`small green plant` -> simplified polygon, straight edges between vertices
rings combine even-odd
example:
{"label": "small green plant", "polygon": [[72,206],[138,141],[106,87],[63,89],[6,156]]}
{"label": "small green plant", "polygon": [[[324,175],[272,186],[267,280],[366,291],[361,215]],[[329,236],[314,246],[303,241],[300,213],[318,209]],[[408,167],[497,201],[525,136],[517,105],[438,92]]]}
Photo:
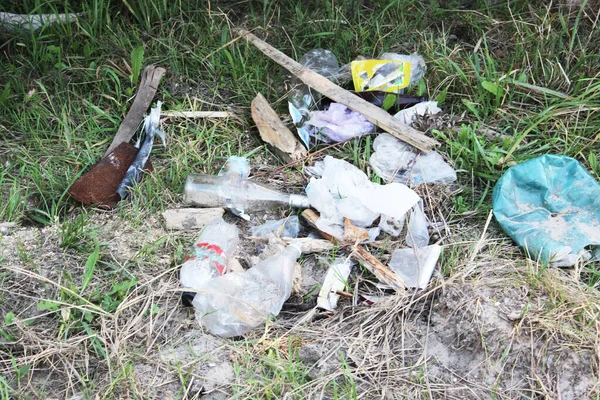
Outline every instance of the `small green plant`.
{"label": "small green plant", "polygon": [[[80,214],[72,220],[65,222],[61,225],[60,238],[61,240],[59,244],[60,247],[66,250],[72,249],[84,252],[89,252],[95,242],[94,233],[95,229],[91,228],[88,220],[85,214]],[[98,245],[96,242],[96,249]]]}
{"label": "small green plant", "polygon": [[131,74],[130,78],[132,85],[136,85],[138,81],[140,75],[144,57],[144,50],[143,46],[138,46],[133,49],[131,53]]}

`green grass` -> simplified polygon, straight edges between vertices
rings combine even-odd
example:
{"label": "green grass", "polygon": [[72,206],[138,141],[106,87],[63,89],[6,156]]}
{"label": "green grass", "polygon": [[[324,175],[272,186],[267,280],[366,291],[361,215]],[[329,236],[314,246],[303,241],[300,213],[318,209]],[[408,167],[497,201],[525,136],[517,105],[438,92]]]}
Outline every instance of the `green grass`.
{"label": "green grass", "polygon": [[[245,1],[87,0],[81,2],[28,0],[4,9],[9,12],[86,13],[72,24],[54,25],[39,30],[0,34],[0,221],[57,230],[56,245],[66,257],[54,282],[45,282],[45,292],[36,294],[38,310],[53,314],[57,342],[88,335],[89,357],[109,369],[114,366],[101,315],[112,315],[138,291],[155,295],[150,288],[140,284],[142,275],[170,253],[173,267],[185,257],[186,238],[150,237],[143,231],[149,218],[157,218],[160,211],[179,202],[185,179],[190,172],[216,173],[229,155],[246,155],[274,167],[282,163],[259,141],[248,107],[258,91],[265,95],[282,116],[287,115],[286,97],[291,76],[251,45],[234,38],[232,27],[245,26],[296,60],[312,48],[329,48],[343,64],[359,56],[376,56],[384,51],[418,52],[427,60],[428,72],[422,86],[411,90],[442,101],[440,107],[453,117],[452,127],[441,127],[428,132],[442,143],[441,150],[456,168],[463,191],[453,199],[453,220],[469,214],[482,226],[489,211],[492,186],[508,167],[546,153],[564,154],[578,159],[597,179],[600,175],[600,74],[599,59],[600,31],[583,7],[570,13],[556,5],[534,4],[523,1],[495,2],[474,1],[472,7],[463,7],[461,2],[398,0],[385,1]],[[109,244],[100,239],[94,222],[101,212],[82,207],[67,196],[68,186],[101,158],[133,100],[142,67],[151,63],[168,68],[156,98],[164,101],[163,109],[233,110],[240,118],[225,120],[166,120],[167,148],[157,143],[151,156],[156,172],[134,188],[131,198],[121,203],[114,215],[140,234],[138,251],[124,264],[116,261]],[[258,365],[256,373],[235,390],[243,397],[281,398],[287,392],[298,394],[309,380],[293,349],[273,348],[239,361],[239,377]],[[367,170],[373,136],[335,146],[329,153]],[[112,382],[88,384],[109,398],[117,398],[135,384],[128,358],[116,367]],[[341,379],[332,382],[326,391],[336,398],[356,398],[356,383],[346,364]],[[0,377],[0,397],[9,398],[28,372],[18,366],[12,377]],[[461,249],[444,249],[444,275],[450,276],[460,269]],[[40,272],[40,259],[24,247],[18,249],[21,264]],[[583,273],[590,286],[597,286],[599,271],[593,265]],[[4,335],[16,335],[12,319],[0,331]],[[183,387],[191,378],[182,376]],[[34,323],[50,317],[34,317]]]}

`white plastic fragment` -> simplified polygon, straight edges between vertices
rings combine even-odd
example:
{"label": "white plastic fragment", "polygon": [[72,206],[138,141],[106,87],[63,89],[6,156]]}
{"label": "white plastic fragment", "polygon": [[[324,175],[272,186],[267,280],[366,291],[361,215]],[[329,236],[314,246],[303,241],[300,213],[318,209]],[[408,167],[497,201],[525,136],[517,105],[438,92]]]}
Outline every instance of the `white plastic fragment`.
{"label": "white plastic fragment", "polygon": [[422,289],[426,288],[430,280],[441,252],[441,246],[435,244],[430,246],[415,249],[409,248],[397,249],[392,255],[389,267],[397,273],[404,281],[407,287],[418,288]]}
{"label": "white plastic fragment", "polygon": [[428,245],[430,237],[428,231],[428,223],[422,207],[423,207],[421,200],[416,206],[414,206],[411,212],[408,226],[408,230],[406,238],[406,242],[409,247],[416,247],[421,248]]}
{"label": "white plastic fragment", "polygon": [[437,101],[428,101],[419,103],[411,107],[401,110],[393,116],[404,124],[409,125],[416,120],[417,116],[432,115],[436,114],[442,111],[438,106]]}
{"label": "white plastic fragment", "polygon": [[326,274],[320,291],[317,300],[317,308],[332,311],[337,307],[337,303],[340,297],[336,292],[341,291],[346,287],[348,277],[349,277],[353,263],[353,262],[349,257],[335,259]]}
{"label": "white plastic fragment", "polygon": [[[327,156],[322,162],[318,162],[311,171],[318,177],[312,177],[306,191],[311,206],[320,212],[320,217],[316,224],[319,229],[339,239],[343,239],[344,227],[344,218],[350,219],[353,224],[362,228],[372,228],[372,224],[380,217],[387,221],[393,220],[398,221],[403,220],[404,216],[419,200],[419,196],[407,186],[397,183],[382,185],[371,182],[362,171],[348,162]],[[397,235],[401,232],[395,229],[396,224],[383,223],[378,226],[388,233]],[[371,237],[378,233],[374,230],[369,232]]]}

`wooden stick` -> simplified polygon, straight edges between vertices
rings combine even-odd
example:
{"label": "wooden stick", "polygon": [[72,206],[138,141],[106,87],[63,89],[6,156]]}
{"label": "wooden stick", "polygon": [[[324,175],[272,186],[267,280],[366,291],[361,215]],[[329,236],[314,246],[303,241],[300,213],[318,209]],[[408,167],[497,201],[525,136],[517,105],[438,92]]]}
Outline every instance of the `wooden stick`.
{"label": "wooden stick", "polygon": [[112,142],[106,151],[104,156],[108,155],[116,147],[123,142],[129,142],[136,132],[145,113],[152,102],[157,90],[159,82],[166,71],[164,68],[150,65],[143,70],[141,82],[132,105],[130,109],[121,124]]}
{"label": "wooden stick", "polygon": [[351,256],[362,262],[365,267],[377,277],[380,281],[398,291],[406,289],[405,283],[395,272],[385,265],[361,246],[355,245],[345,242],[341,242],[332,236],[320,230],[316,226],[316,222],[320,216],[316,212],[310,209],[307,209],[302,212],[302,215],[309,224],[319,231],[320,234],[325,238],[333,242],[338,244],[342,247],[346,247],[352,251]]}
{"label": "wooden stick", "polygon": [[160,113],[161,117],[186,118],[192,119],[195,118],[225,118],[232,117],[235,115],[229,112],[219,111],[166,111]]}
{"label": "wooden stick", "polygon": [[401,122],[382,109],[340,87],[321,75],[300,64],[246,30],[237,28],[238,35],[243,36],[254,45],[263,53],[296,76],[303,82],[336,102],[342,104],[355,111],[360,113],[371,122],[401,140],[422,151],[427,152],[440,143],[434,139],[426,136],[421,132]]}
{"label": "wooden stick", "polygon": [[299,142],[291,131],[283,124],[278,116],[261,93],[259,92],[251,104],[251,111],[252,117],[258,129],[262,140],[273,147],[278,155],[286,162],[297,160],[303,158],[308,154],[303,145]]}

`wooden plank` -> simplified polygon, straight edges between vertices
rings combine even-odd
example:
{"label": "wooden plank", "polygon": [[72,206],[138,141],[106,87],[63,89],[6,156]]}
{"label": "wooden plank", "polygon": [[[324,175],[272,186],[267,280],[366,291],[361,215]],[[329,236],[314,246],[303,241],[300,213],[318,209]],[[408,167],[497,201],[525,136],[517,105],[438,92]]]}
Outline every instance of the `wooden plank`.
{"label": "wooden plank", "polygon": [[427,152],[440,143],[434,139],[426,136],[421,132],[407,125],[403,124],[384,110],[368,102],[340,87],[321,75],[300,64],[246,30],[237,28],[238,35],[244,37],[259,49],[264,54],[299,78],[303,82],[327,97],[361,114],[371,122],[401,140],[422,151]]}
{"label": "wooden plank", "polygon": [[150,65],[143,70],[141,82],[132,105],[130,109],[121,124],[112,142],[103,156],[107,156],[110,152],[123,142],[129,142],[136,132],[147,110],[150,106],[155,95],[160,81],[166,71],[164,68]]}
{"label": "wooden plank", "polygon": [[331,235],[319,230],[316,226],[316,222],[319,216],[316,212],[310,209],[302,211],[302,215],[311,226],[318,230],[323,237],[331,241],[347,248],[352,251],[351,256],[358,260],[383,283],[398,291],[406,289],[405,283],[395,272],[385,265],[361,246],[339,241]]}
{"label": "wooden plank", "polygon": [[272,146],[280,157],[286,162],[295,161],[307,156],[307,151],[290,130],[286,127],[261,93],[259,92],[251,104],[251,111],[252,117],[258,129],[262,140]]}
{"label": "wooden plank", "polygon": [[214,218],[221,217],[224,213],[224,208],[182,208],[180,209],[175,209],[165,210],[162,215],[165,220],[166,229],[181,230],[196,230],[201,228]]}

